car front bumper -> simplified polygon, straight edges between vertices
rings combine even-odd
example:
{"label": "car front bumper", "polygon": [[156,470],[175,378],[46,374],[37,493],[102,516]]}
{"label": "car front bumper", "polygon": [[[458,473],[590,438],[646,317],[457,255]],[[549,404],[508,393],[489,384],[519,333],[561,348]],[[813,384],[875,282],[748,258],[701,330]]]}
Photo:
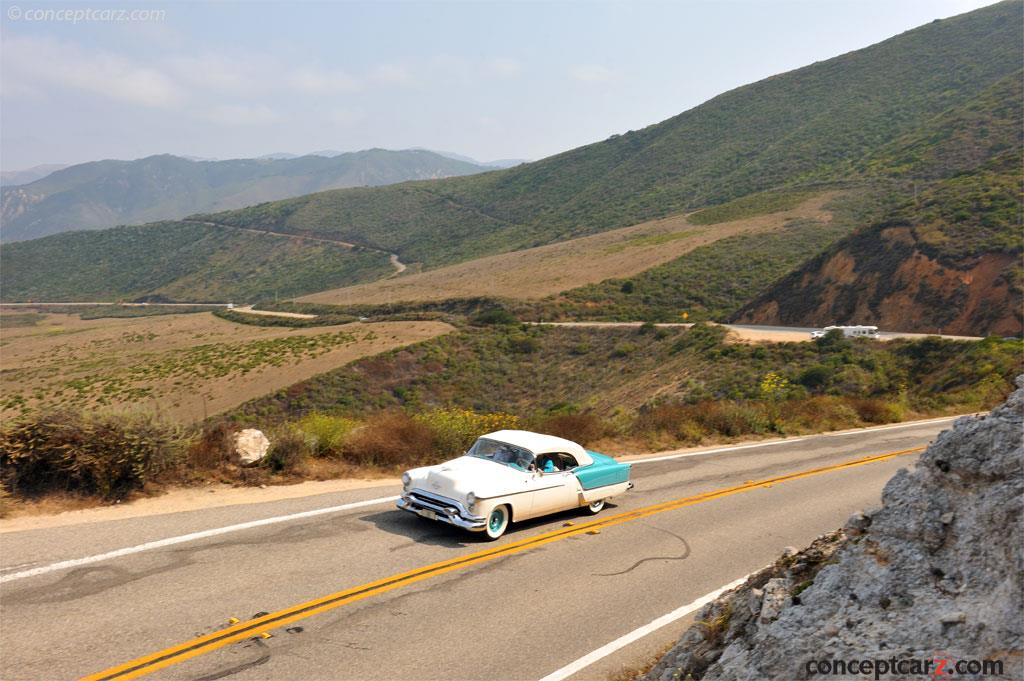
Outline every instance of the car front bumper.
{"label": "car front bumper", "polygon": [[469,513],[462,503],[452,499],[415,489],[408,492],[404,492],[395,504],[398,508],[421,516],[426,518],[443,522],[465,529],[473,531],[483,530],[486,524],[486,518]]}

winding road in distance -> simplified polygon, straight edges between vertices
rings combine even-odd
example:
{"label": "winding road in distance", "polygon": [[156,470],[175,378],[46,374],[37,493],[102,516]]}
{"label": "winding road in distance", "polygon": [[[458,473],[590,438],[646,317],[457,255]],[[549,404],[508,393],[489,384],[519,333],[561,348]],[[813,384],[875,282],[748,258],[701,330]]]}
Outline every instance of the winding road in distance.
{"label": "winding road in distance", "polygon": [[514,526],[496,543],[396,510],[397,485],[271,502],[0,534],[0,600],[2,607],[0,677],[9,680],[50,678],[267,679],[604,679],[621,668],[636,665],[677,637],[692,617],[694,602],[776,559],[786,546],[803,547],[821,533],[840,527],[852,512],[878,505],[883,484],[901,467],[912,466],[923,447],[952,422],[952,418],[726,447],[664,453],[634,460],[634,488],[596,517],[567,513]]}

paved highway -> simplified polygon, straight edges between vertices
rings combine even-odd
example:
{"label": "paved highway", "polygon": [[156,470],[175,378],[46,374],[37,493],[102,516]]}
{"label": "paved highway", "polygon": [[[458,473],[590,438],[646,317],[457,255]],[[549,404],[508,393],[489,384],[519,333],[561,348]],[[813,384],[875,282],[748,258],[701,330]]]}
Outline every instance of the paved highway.
{"label": "paved highway", "polygon": [[[761,325],[719,324],[737,333],[739,337],[747,340],[796,341],[810,341],[810,333],[820,329],[809,327],[794,327]],[[550,326],[605,328],[639,328],[644,322],[618,322],[581,321],[577,322],[526,322],[529,324]],[[954,340],[982,340],[981,336],[968,336],[890,331],[883,331],[878,332],[880,340],[888,340],[900,338],[923,338],[934,336]],[[674,322],[654,324],[659,327],[690,328],[694,323]]]}
{"label": "paved highway", "polygon": [[689,619],[684,606],[774,560],[787,545],[804,546],[819,534],[842,525],[853,511],[878,505],[882,486],[899,468],[912,465],[921,448],[950,423],[949,419],[704,451],[669,453],[634,462],[635,489],[594,518],[570,513],[517,525],[496,543],[397,511],[391,499],[400,489],[384,487],[282,501],[0,534],[0,677],[7,679],[108,678],[221,679],[599,679],[641,661],[676,637]]}

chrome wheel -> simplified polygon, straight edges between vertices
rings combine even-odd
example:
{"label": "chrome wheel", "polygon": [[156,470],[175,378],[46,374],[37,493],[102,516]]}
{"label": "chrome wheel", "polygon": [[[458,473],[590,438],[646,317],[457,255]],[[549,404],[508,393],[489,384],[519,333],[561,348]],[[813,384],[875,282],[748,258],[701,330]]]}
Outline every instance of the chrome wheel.
{"label": "chrome wheel", "polygon": [[602,499],[589,504],[588,503],[587,509],[588,513],[593,514],[597,514],[604,508],[606,500]]}

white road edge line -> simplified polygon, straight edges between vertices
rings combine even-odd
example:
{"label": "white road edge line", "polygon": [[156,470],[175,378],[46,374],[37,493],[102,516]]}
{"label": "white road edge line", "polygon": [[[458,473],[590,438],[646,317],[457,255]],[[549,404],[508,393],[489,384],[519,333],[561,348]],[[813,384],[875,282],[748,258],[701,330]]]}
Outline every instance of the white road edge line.
{"label": "white road edge line", "polygon": [[395,501],[399,496],[392,496],[366,500],[286,515],[273,517],[176,536],[86,557],[62,561],[14,573],[0,575],[0,584],[70,568],[76,567],[174,545],[252,528],[322,515]]}
{"label": "white road edge line", "polygon": [[592,664],[667,625],[695,611],[714,600],[724,593],[743,584],[751,576],[747,575],[703,596],[692,602],[666,614],[616,639],[544,677],[539,681],[563,681]]}
{"label": "white road edge line", "polygon": [[806,438],[795,438],[793,439],[781,440],[763,443],[757,443],[690,452],[640,459],[631,460],[627,462],[633,464],[637,464],[663,461],[733,451],[786,444],[792,444],[804,441]]}
{"label": "white road edge line", "polygon": [[965,415],[957,415],[882,426],[878,426],[832,433],[819,433],[809,437],[797,438],[712,449],[631,460],[630,464],[637,464],[670,460],[760,447],[765,447],[802,442],[813,437],[837,437],[858,435],[864,433],[896,429],[927,426],[942,422],[952,421]]}
{"label": "white road edge line", "polygon": [[925,426],[947,421],[952,421],[965,416],[972,416],[975,414],[966,414],[922,420],[890,425],[878,426],[860,429],[836,432],[832,433],[822,433],[828,437],[836,437],[854,435],[862,433],[905,428],[917,426]]}

